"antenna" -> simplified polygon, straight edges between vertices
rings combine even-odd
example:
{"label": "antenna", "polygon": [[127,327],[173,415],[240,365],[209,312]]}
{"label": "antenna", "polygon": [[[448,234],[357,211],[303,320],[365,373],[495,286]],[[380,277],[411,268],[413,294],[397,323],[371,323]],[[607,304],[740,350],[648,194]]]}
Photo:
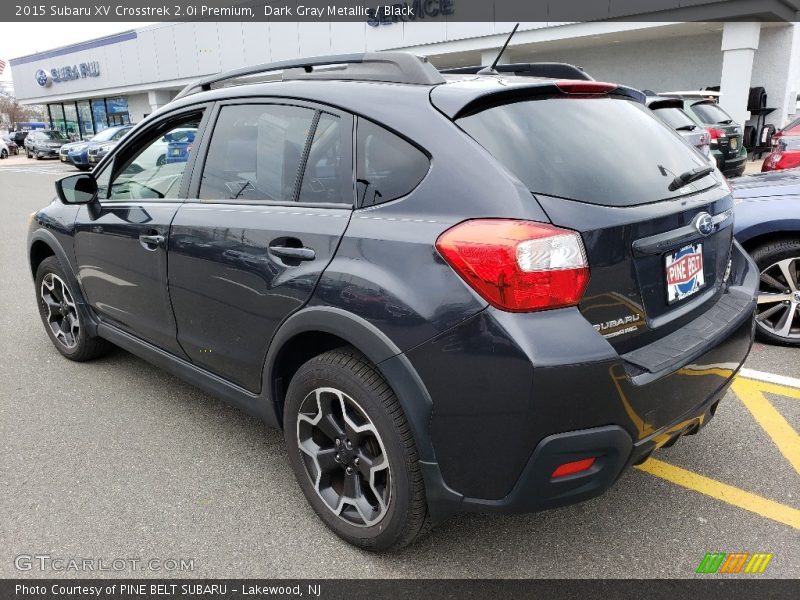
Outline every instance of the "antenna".
{"label": "antenna", "polygon": [[503,53],[504,53],[510,41],[514,35],[519,25],[517,22],[505,42],[500,51],[491,65],[480,70],[479,70],[477,74],[500,74],[495,69],[496,66]]}

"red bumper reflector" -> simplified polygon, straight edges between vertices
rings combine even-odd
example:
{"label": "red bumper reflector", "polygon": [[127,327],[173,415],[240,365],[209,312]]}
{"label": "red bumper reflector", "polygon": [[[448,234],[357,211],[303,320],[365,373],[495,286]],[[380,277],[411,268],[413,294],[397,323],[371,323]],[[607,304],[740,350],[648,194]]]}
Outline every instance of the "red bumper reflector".
{"label": "red bumper reflector", "polygon": [[596,458],[592,457],[562,464],[553,471],[551,478],[557,478],[576,474],[587,470],[592,467],[596,460]]}

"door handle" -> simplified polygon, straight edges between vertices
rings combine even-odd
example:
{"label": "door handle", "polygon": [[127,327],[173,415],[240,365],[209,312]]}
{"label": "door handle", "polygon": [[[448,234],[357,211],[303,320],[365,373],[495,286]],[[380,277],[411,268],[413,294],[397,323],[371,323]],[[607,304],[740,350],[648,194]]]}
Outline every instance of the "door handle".
{"label": "door handle", "polygon": [[305,247],[295,247],[274,245],[276,246],[269,246],[269,251],[276,256],[293,260],[306,261],[314,260],[316,255],[313,249]]}
{"label": "door handle", "polygon": [[165,241],[165,236],[158,234],[141,234],[139,237],[140,244],[148,250],[155,250],[162,245]]}

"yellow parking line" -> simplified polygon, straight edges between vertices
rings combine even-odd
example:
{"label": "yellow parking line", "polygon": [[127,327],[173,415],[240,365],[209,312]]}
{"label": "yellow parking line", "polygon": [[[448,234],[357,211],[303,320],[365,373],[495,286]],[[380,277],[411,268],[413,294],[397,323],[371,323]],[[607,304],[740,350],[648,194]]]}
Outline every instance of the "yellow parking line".
{"label": "yellow parking line", "polygon": [[[800,473],[800,437],[792,427],[767,399],[761,391],[765,389],[765,383],[743,380],[736,380],[733,385],[733,391],[752,414],[755,419],[768,434],[784,456],[792,465],[799,475]],[[785,394],[788,389],[775,393]]]}
{"label": "yellow parking line", "polygon": [[740,377],[736,379],[735,383],[744,383],[752,385],[756,387],[762,391],[779,395],[790,397],[796,399],[800,399],[800,389],[768,382],[760,381],[744,377]]}
{"label": "yellow parking line", "polygon": [[800,530],[800,510],[776,502],[673,465],[651,458],[636,468],[686,488],[706,495],[794,528]]}

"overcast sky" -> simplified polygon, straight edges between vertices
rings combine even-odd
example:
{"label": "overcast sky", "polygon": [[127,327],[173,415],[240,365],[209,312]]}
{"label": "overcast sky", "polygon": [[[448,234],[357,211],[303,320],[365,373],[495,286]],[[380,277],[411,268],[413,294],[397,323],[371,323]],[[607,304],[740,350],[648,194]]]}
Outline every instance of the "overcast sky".
{"label": "overcast sky", "polygon": [[[122,31],[143,27],[150,23],[114,22],[105,23],[95,22],[89,23],[77,22],[68,24],[43,22],[44,23],[0,23],[1,32],[0,37],[0,58],[9,63],[10,59],[104,36]],[[0,77],[0,81],[7,81],[12,79],[10,66],[8,64]]]}

